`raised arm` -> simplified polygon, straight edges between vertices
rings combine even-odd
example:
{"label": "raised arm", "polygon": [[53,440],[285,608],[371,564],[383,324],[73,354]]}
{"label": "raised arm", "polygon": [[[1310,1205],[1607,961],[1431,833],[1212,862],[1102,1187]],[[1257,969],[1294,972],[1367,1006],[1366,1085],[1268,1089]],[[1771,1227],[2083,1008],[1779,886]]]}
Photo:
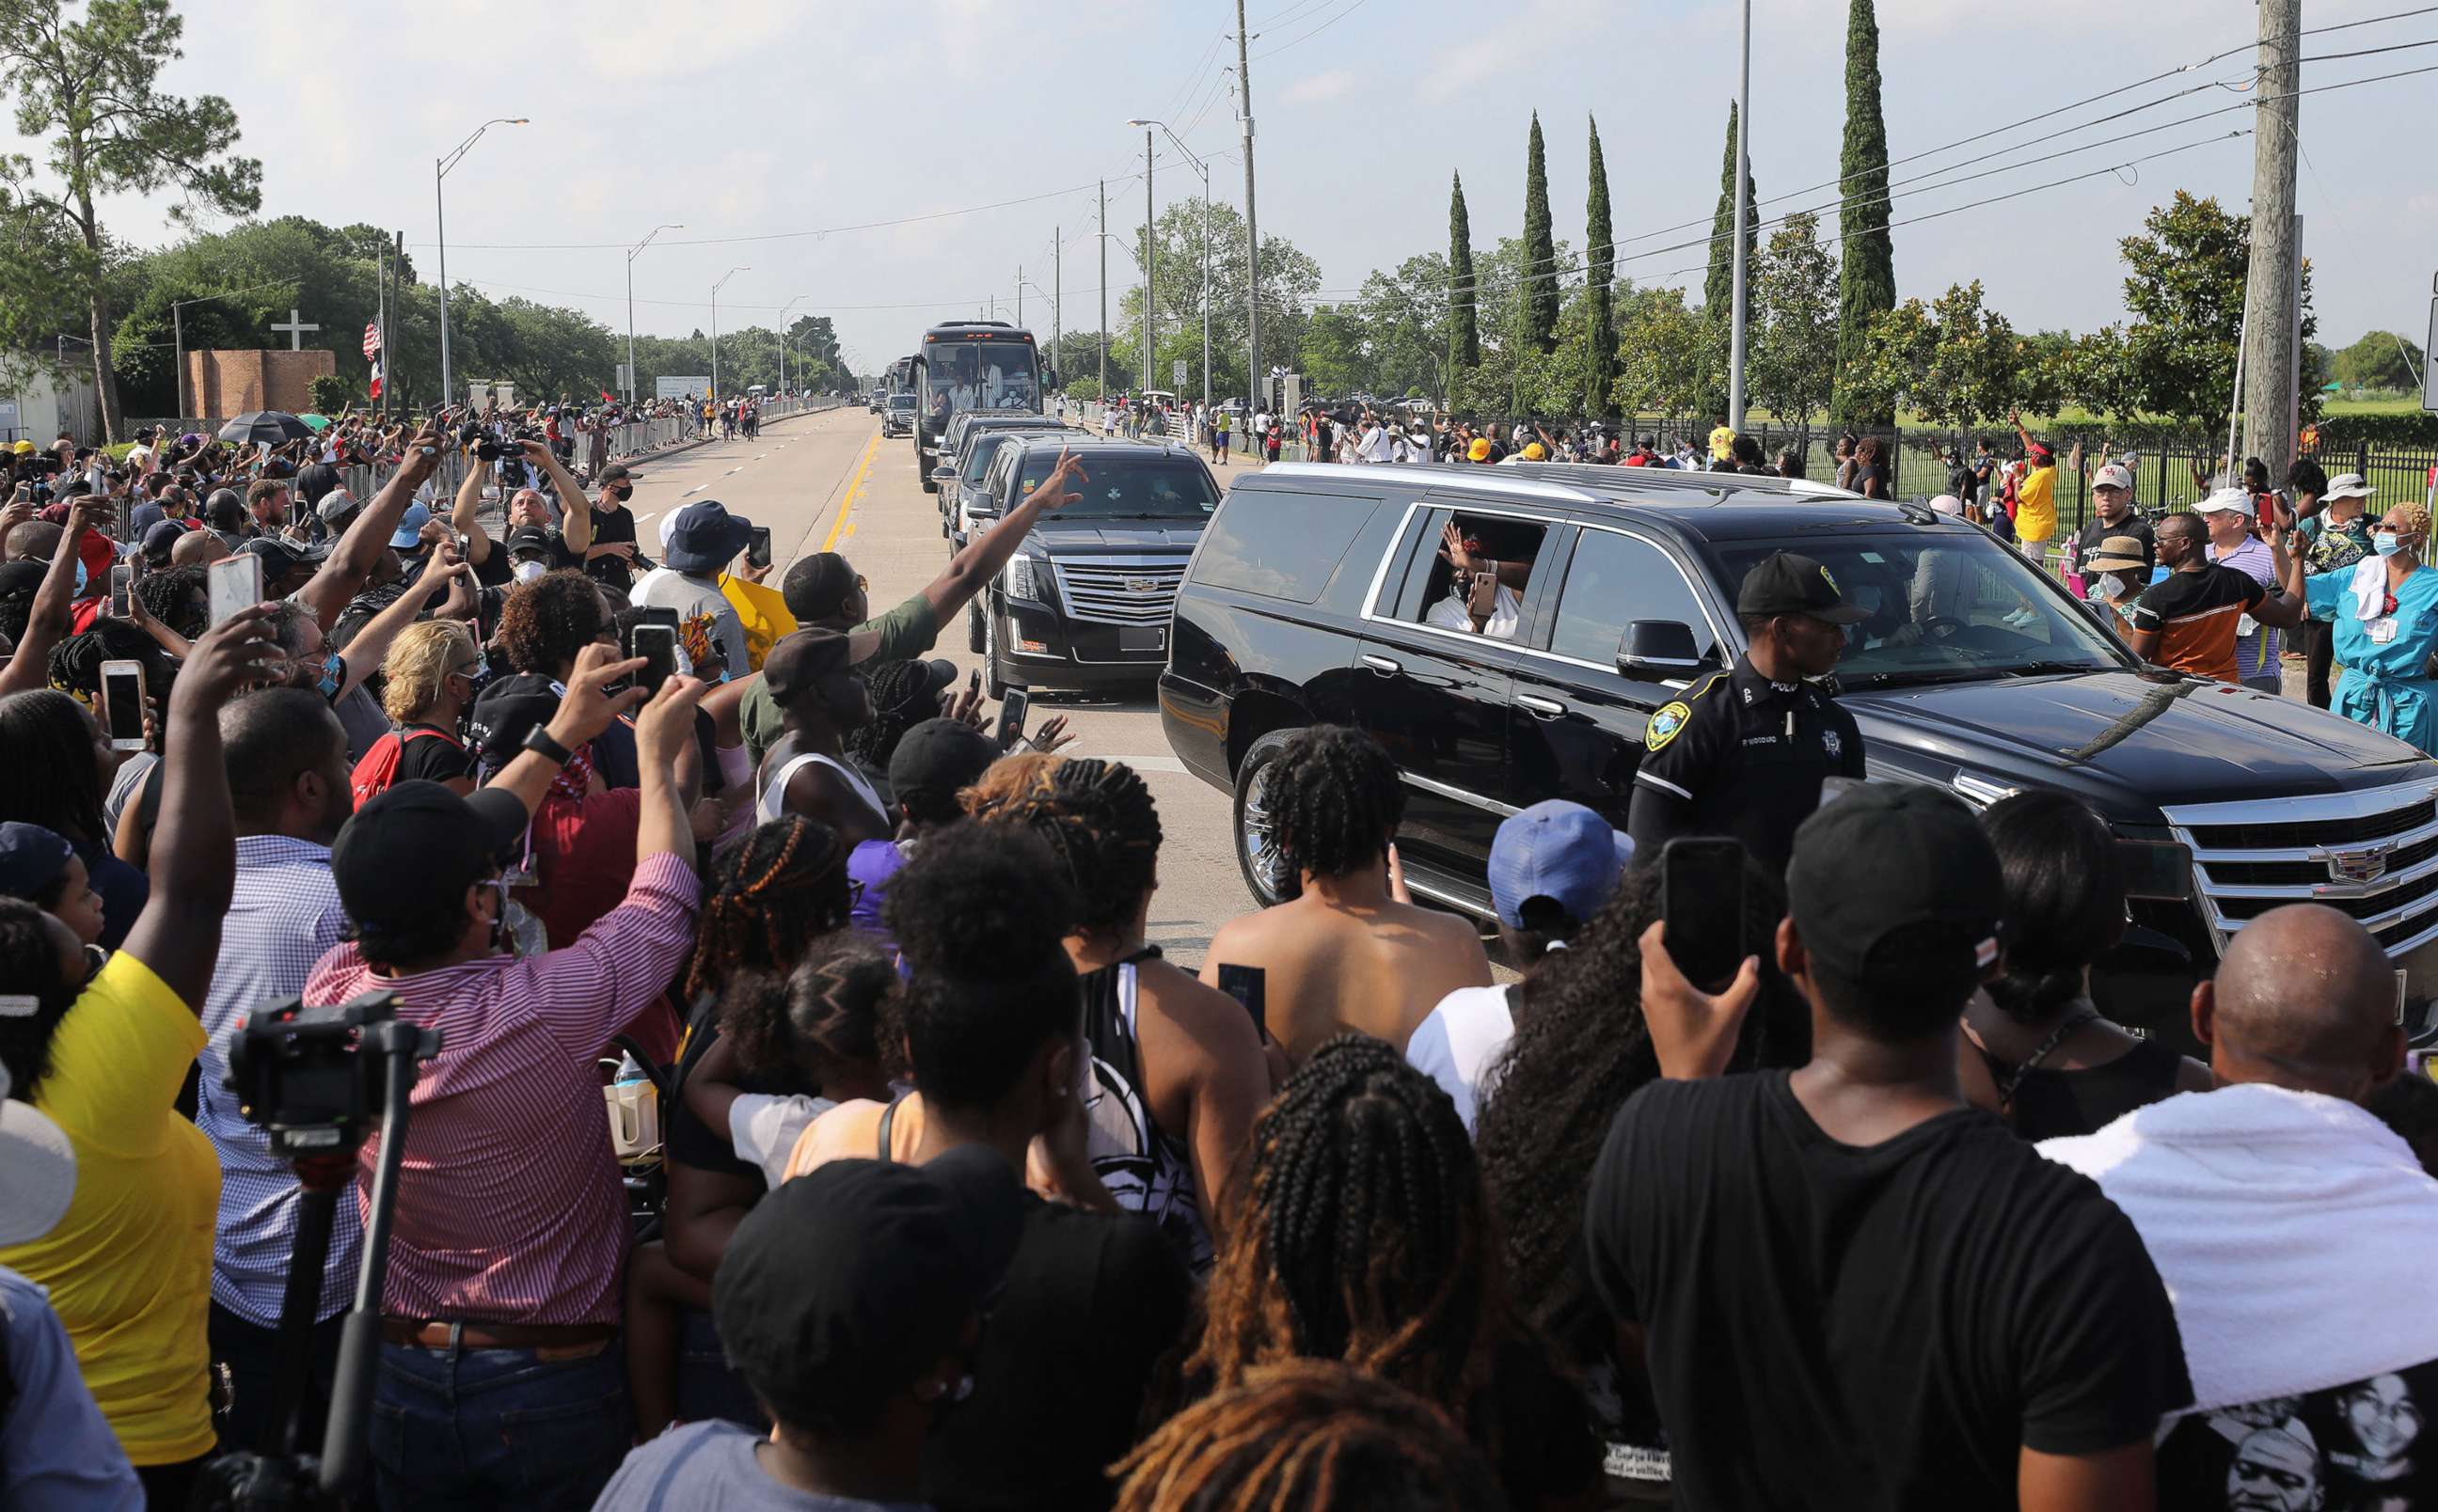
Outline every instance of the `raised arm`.
{"label": "raised arm", "polygon": [[923,590],[938,623],[945,623],[997,574],[1016,552],[1044,510],[1059,508],[1083,497],[1069,485],[1088,482],[1079,459],[1063,450],[1052,472],[992,528],[972,540],[953,557],[946,570]]}
{"label": "raised arm", "polygon": [[0,695],[44,686],[51,651],[68,633],[72,624],[71,608],[80,541],[105,504],[102,501],[89,496],[79,499],[71,507],[53,559],[38,588],[25,632],[6,668],[0,670]]}
{"label": "raised arm", "polygon": [[483,470],[469,461],[452,504],[450,523],[466,540],[466,560],[478,567],[488,560],[493,544],[479,522],[478,514],[483,488]]}
{"label": "raised arm", "polygon": [[[611,647],[596,642],[580,651],[556,711],[544,727],[545,733],[565,750],[574,751],[596,739],[620,713],[643,701],[643,690],[632,688],[613,696],[606,692],[609,683],[631,676],[647,665],[643,659],[620,660]],[[560,766],[539,753],[523,750],[487,784],[512,792],[530,813],[536,811]]]}
{"label": "raised arm", "polygon": [[636,730],[642,797],[635,857],[639,866],[662,853],[673,854],[692,865],[696,852],[688,802],[678,768],[680,754],[695,742],[694,715],[706,686],[693,677],[671,677],[654,694],[638,718]]}
{"label": "raised arm", "polygon": [[2252,609],[2253,617],[2263,624],[2282,628],[2289,628],[2301,623],[2306,616],[2306,594],[2299,583],[2300,570],[2299,559],[2290,556],[2287,549],[2288,529],[2274,526],[2268,534],[2267,540],[2271,551],[2277,589],[2265,594],[2261,603]]}
{"label": "raised arm", "polygon": [[364,586],[417,489],[437,468],[443,438],[428,428],[412,438],[393,477],[359,514],[316,573],[295,596],[327,633],[345,606]]}
{"label": "raised arm", "polygon": [[590,508],[579,484],[545,442],[529,440],[523,443],[527,457],[549,480],[561,503],[564,516],[571,520],[580,511],[587,517],[589,536]]}

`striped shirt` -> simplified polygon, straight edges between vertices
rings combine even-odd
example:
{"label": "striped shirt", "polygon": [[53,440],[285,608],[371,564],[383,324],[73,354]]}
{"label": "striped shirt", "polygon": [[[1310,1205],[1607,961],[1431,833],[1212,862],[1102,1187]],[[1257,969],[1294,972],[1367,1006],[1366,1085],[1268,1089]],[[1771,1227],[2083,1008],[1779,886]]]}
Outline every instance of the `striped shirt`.
{"label": "striped shirt", "polygon": [[[2278,629],[2262,624],[2250,635],[2239,635],[2235,643],[2236,681],[2281,676],[2282,639]],[[2274,569],[2273,553],[2259,539],[2247,539],[2239,548],[2222,554],[2211,547],[2212,560],[2217,565],[2244,571],[2270,592],[2277,591],[2280,586]]]}
{"label": "striped shirt", "polygon": [[[208,1041],[201,1056],[196,1123],[211,1140],[222,1170],[211,1283],[212,1300],[247,1321],[269,1328],[278,1324],[294,1238],[299,1185],[291,1166],[272,1156],[264,1130],[244,1117],[226,1083],[228,1046],[239,1017],[303,990],[317,959],[344,939],[347,925],[326,846],[285,836],[260,834],[238,838],[235,890],[201,1020]],[[333,1226],[317,1318],[329,1317],[351,1301],[362,1230],[353,1204],[343,1204]]]}
{"label": "striped shirt", "polygon": [[[498,955],[409,976],[376,976],[350,942],[328,953],[313,970],[308,999],[334,1003],[374,988],[397,993],[399,1019],[443,1031],[444,1048],[423,1066],[414,1092],[387,1270],[383,1312],[412,1319],[556,1324],[616,1323],[629,1224],[595,1059],[603,1047],[670,985],[691,951],[699,884],[688,864],[665,853],[637,866],[623,902],[565,948],[525,960]],[[363,1147],[358,1194],[364,1202],[380,1141]]]}

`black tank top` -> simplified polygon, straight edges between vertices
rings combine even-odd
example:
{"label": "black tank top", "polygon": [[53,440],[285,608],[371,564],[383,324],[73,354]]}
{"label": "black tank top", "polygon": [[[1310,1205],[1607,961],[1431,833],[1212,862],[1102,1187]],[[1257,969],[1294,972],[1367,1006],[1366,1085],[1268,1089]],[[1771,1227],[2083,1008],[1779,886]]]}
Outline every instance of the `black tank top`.
{"label": "black tank top", "polygon": [[[2036,1067],[2023,1074],[2014,1089],[2011,1112],[2020,1135],[2031,1141],[2093,1133],[2125,1114],[2175,1095],[2182,1057],[2165,1046],[2146,1038],[2119,1059],[2090,1068],[2062,1070]],[[1992,1070],[2002,1077],[2012,1069],[1991,1060]]]}

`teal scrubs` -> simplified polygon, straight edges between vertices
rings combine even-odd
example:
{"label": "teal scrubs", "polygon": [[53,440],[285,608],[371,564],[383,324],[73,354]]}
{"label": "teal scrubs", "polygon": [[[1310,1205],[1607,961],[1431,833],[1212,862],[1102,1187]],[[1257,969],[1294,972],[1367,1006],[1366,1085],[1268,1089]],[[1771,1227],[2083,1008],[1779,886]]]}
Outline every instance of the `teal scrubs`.
{"label": "teal scrubs", "polygon": [[2438,650],[2438,570],[2424,566],[2410,573],[2396,589],[2395,634],[2384,642],[2375,640],[2358,616],[2350,586],[2354,573],[2348,571],[2312,575],[2304,581],[2312,616],[2329,618],[2333,626],[2333,655],[2346,672],[2333,694],[2332,709],[2347,717],[2396,736],[2427,753],[2438,754],[2438,683],[2423,675],[2433,650]]}

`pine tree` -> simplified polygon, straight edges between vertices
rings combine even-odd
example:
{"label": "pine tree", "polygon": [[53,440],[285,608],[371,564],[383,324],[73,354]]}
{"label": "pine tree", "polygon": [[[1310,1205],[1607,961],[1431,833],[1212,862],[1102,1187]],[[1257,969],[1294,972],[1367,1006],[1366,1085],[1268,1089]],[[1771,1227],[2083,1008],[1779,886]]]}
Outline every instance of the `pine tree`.
{"label": "pine tree", "polygon": [[1478,301],[1467,208],[1458,173],[1453,177],[1450,220],[1449,279],[1451,360],[1453,366],[1448,381],[1450,395],[1440,396],[1443,402],[1451,402],[1459,375],[1479,365],[1480,360],[1476,305]]}
{"label": "pine tree", "polygon": [[[1859,363],[1868,329],[1879,315],[1895,308],[1896,292],[1889,228],[1887,142],[1882,105],[1879,40],[1873,0],[1851,0],[1846,62],[1846,114],[1841,160],[1839,310],[1837,366],[1841,373]],[[1862,413],[1846,403],[1842,389],[1831,396],[1831,420],[1839,426],[1883,426],[1893,422],[1892,413]]]}
{"label": "pine tree", "polygon": [[1585,362],[1585,413],[1598,415],[1613,413],[1616,407],[1611,396],[1616,355],[1612,286],[1615,254],[1609,187],[1596,119],[1590,122],[1586,253],[1588,310]]}
{"label": "pine tree", "polygon": [[1543,134],[1534,111],[1528,139],[1523,237],[1524,267],[1519,270],[1519,339],[1533,350],[1546,354],[1554,350],[1561,304],[1552,221],[1549,208]]}
{"label": "pine tree", "polygon": [[[1731,100],[1722,168],[1721,188],[1716,205],[1708,268],[1705,288],[1705,317],[1716,326],[1722,343],[1728,339],[1732,311],[1735,205],[1732,198],[1737,157],[1738,106]],[[1747,162],[1744,187],[1746,202],[1746,234],[1744,242],[1748,281],[1756,262],[1759,222],[1756,186]]]}

